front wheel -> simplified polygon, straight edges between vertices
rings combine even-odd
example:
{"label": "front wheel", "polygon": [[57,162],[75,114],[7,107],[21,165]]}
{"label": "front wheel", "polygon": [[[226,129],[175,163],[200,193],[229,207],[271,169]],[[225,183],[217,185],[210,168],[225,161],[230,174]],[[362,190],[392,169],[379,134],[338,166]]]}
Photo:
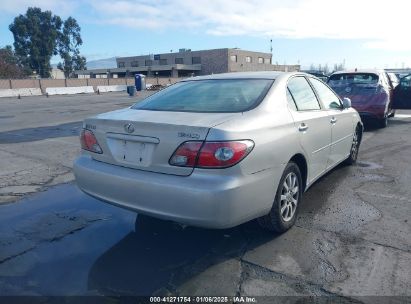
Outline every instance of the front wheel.
{"label": "front wheel", "polygon": [[350,150],[350,154],[346,161],[345,161],[347,165],[352,165],[357,161],[359,148],[361,140],[361,135],[362,137],[361,131],[361,127],[359,126],[358,125],[354,133],[352,143]]}
{"label": "front wheel", "polygon": [[258,222],[262,228],[274,232],[283,233],[293,226],[295,222],[297,213],[301,200],[303,189],[301,174],[298,165],[291,161],[286,167],[280,181],[271,210],[268,214],[258,219]]}

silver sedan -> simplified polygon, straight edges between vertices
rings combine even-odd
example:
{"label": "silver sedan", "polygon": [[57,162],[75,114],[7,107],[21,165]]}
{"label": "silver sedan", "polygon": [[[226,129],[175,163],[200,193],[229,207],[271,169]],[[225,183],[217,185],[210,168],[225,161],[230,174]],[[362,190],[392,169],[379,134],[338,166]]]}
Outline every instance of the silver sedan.
{"label": "silver sedan", "polygon": [[161,219],[170,220],[189,225],[213,228],[229,228],[256,218],[263,227],[272,231],[284,232],[294,224],[303,193],[320,177],[342,162],[351,164],[356,161],[363,130],[359,114],[351,108],[349,99],[341,100],[328,86],[314,76],[301,73],[253,72],[222,74],[186,79],[159,92],[128,108],[98,115],[85,120],[81,134],[82,155],[75,160],[74,171],[78,185],[86,193],[103,201]]}

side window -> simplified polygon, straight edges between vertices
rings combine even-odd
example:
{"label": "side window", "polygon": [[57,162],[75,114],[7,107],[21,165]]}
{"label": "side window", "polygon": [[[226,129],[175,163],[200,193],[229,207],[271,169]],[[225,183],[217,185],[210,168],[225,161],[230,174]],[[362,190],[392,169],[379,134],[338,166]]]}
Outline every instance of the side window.
{"label": "side window", "polygon": [[310,110],[319,110],[320,106],[316,97],[311,87],[307,81],[304,77],[295,77],[290,79],[288,83],[288,88],[291,94],[294,99],[296,106],[299,111]]}
{"label": "side window", "polygon": [[409,76],[406,76],[402,78],[400,83],[401,87],[404,87],[408,89],[411,87],[411,75],[407,75]]}
{"label": "side window", "polygon": [[287,87],[286,92],[288,105],[294,110],[297,110],[294,99],[291,94],[288,88]]}
{"label": "side window", "polygon": [[319,97],[323,104],[326,109],[342,109],[342,106],[340,101],[336,94],[320,81],[314,78],[310,78],[310,82],[311,82]]}

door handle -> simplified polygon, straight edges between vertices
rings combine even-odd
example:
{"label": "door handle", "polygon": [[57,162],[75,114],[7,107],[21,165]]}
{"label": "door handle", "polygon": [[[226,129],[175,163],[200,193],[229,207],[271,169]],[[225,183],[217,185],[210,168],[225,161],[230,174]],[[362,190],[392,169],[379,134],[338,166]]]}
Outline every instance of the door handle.
{"label": "door handle", "polygon": [[334,117],[332,117],[330,121],[331,124],[335,124],[337,121],[338,120]]}
{"label": "door handle", "polygon": [[302,132],[307,130],[308,128],[308,127],[305,123],[301,123],[299,127],[298,126],[298,130]]}

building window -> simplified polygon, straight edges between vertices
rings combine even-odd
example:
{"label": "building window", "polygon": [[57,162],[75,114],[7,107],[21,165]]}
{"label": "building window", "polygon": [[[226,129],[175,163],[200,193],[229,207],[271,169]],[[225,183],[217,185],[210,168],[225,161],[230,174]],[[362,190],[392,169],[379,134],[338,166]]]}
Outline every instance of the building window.
{"label": "building window", "polygon": [[264,63],[266,64],[270,64],[271,63],[271,59],[269,58],[264,58]]}
{"label": "building window", "polygon": [[245,60],[247,63],[251,63],[252,61],[252,60],[251,56],[246,56]]}
{"label": "building window", "polygon": [[258,57],[258,63],[263,63],[264,61],[265,60],[261,57]]}
{"label": "building window", "polygon": [[237,62],[237,55],[231,55],[230,58],[231,61],[233,62]]}
{"label": "building window", "polygon": [[152,62],[153,64],[152,60],[145,60],[145,66],[152,66]]}
{"label": "building window", "polygon": [[131,63],[131,67],[138,67],[139,65],[138,61],[132,61]]}
{"label": "building window", "polygon": [[160,65],[167,65],[167,59],[160,59],[159,62]]}
{"label": "building window", "polygon": [[184,62],[183,58],[175,58],[175,64],[184,64]]}
{"label": "building window", "polygon": [[118,68],[124,68],[125,66],[125,62],[118,62]]}
{"label": "building window", "polygon": [[200,64],[201,62],[201,57],[192,57],[192,64]]}

